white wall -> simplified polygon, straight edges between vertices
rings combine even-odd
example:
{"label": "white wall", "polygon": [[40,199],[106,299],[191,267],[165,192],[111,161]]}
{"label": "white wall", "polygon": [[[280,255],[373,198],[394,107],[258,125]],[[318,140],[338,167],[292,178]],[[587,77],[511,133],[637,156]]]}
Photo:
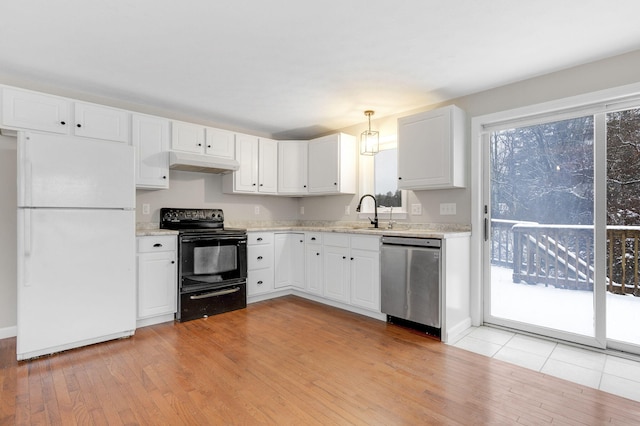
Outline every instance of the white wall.
{"label": "white wall", "polygon": [[[137,190],[136,212],[137,222],[159,223],[159,209],[163,207],[206,208],[222,208],[225,215],[225,221],[243,221],[297,221],[297,200],[293,198],[269,196],[222,194],[222,176],[207,173],[176,171],[170,171],[169,179],[170,188],[166,190]],[[150,215],[142,215],[142,204],[150,204]],[[259,207],[260,213],[255,215],[255,206]]]}
{"label": "white wall", "polygon": [[[432,109],[453,103],[466,111],[468,139],[467,160],[470,170],[470,126],[472,117],[568,97],[614,87],[640,82],[640,49],[630,53],[507,85],[435,105],[431,105],[372,120],[372,129],[380,131],[381,137],[397,133],[397,118]],[[406,221],[417,223],[448,223],[471,224],[471,189],[461,189],[425,191],[410,191],[408,204],[417,203],[422,204],[422,215],[409,217]],[[305,219],[321,219],[325,217],[338,217],[344,210],[344,205],[350,203],[352,215],[343,216],[341,220],[358,220],[354,210],[359,198],[354,196],[350,200],[343,197],[324,197],[320,199],[309,198],[301,200],[301,205],[305,205]],[[457,203],[457,212],[456,216],[439,216],[439,203]],[[368,127],[368,123],[364,123],[339,130],[357,136]],[[469,78],[473,78],[472,71]]]}
{"label": "white wall", "polygon": [[17,170],[16,159],[16,138],[0,136],[0,261],[0,339],[15,334],[16,316],[17,273],[16,242],[17,234],[16,230],[17,222],[17,183],[16,174]]}

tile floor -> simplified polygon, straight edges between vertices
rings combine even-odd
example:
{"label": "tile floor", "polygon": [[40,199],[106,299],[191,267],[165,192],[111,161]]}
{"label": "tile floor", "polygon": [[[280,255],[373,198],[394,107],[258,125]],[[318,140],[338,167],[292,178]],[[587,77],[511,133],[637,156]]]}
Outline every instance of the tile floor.
{"label": "tile floor", "polygon": [[457,342],[454,346],[570,381],[640,402],[640,362],[631,360],[555,342],[503,330],[483,326],[473,328]]}

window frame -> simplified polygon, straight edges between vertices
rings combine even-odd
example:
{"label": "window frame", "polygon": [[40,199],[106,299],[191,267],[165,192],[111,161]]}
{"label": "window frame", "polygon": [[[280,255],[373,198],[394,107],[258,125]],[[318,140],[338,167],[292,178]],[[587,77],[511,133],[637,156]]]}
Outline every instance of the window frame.
{"label": "window frame", "polygon": [[[375,194],[375,156],[369,156],[359,155],[359,196],[366,194]],[[408,215],[407,210],[408,197],[407,190],[401,190],[401,207],[378,207],[378,218],[386,220],[402,219],[406,219]],[[358,213],[358,219],[366,219],[374,215],[373,200],[368,197],[363,201],[361,212]],[[391,136],[383,137],[379,146],[380,151],[391,149],[397,149],[397,138],[395,134]]]}

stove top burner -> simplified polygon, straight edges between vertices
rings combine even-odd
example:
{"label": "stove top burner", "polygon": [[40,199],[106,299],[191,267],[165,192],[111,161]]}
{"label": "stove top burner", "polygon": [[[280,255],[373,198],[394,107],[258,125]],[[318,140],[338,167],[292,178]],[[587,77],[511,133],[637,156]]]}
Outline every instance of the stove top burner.
{"label": "stove top burner", "polygon": [[222,209],[189,209],[167,208],[160,208],[160,228],[165,229],[178,230],[181,234],[206,232],[220,234],[234,234],[247,232],[243,229],[224,228],[224,215]]}

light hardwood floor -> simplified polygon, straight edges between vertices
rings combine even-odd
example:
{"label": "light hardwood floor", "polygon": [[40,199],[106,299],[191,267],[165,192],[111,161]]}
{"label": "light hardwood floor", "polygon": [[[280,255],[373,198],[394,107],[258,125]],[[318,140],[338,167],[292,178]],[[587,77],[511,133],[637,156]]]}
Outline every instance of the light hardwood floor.
{"label": "light hardwood floor", "polygon": [[15,339],[0,339],[0,424],[155,424],[243,424],[284,424],[299,425],[362,424],[399,425],[438,424],[483,425],[506,424],[638,424],[640,417],[639,403],[449,346],[420,333],[291,296],[250,305],[247,309],[184,323],[168,323],[139,329],[133,338],[103,343],[26,362],[15,362]]}

